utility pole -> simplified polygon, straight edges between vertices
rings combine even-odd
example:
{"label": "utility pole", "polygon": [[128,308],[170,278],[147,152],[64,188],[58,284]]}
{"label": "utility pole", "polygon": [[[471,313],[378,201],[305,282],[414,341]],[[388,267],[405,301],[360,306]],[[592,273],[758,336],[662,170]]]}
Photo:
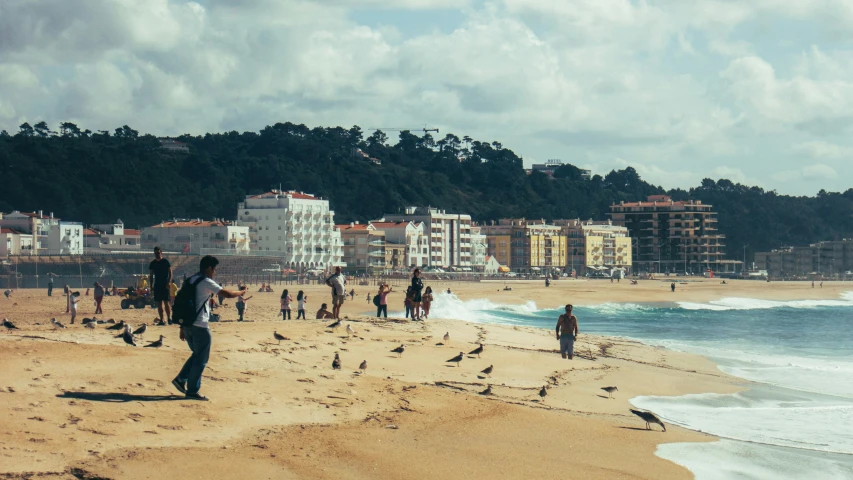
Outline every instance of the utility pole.
{"label": "utility pole", "polygon": [[749,245],[744,243],[743,248],[743,252],[744,250],[743,257],[743,263],[742,267],[741,276],[745,275],[745,269],[747,268],[746,257],[746,250]]}

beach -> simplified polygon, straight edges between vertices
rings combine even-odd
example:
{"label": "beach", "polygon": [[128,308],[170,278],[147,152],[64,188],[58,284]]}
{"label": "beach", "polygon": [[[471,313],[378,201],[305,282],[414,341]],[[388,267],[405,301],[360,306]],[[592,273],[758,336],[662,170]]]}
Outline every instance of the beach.
{"label": "beach", "polygon": [[[328,287],[290,285],[291,296],[302,288],[308,296],[308,321],[277,320],[280,286],[272,293],[259,293],[253,286],[245,322],[238,323],[233,300],[217,310],[223,321],[212,324],[213,348],[201,389],[211,402],[185,401],[169,383],[190,353],[173,326],[151,327],[157,310],[119,310],[118,298],[106,297],[103,318],[150,326],[138,348],[127,346],[102,324],[93,331],[67,322],[64,296],[47,297],[44,290],[20,290],[0,302],[0,315],[13,321],[20,329],[0,335],[4,374],[0,386],[5,413],[0,418],[0,471],[21,478],[37,473],[43,478],[164,478],[203,476],[213,478],[467,478],[484,475],[494,478],[693,478],[690,470],[654,455],[660,443],[715,442],[716,437],[668,424],[666,434],[656,424],[648,432],[643,421],[628,412],[634,397],[738,392],[748,388],[748,381],[724,374],[710,359],[625,339],[585,334],[582,316],[574,361],[561,360],[552,329],[442,319],[414,322],[399,318],[378,320],[366,314],[376,309],[364,297],[376,287],[354,286],[357,296],[343,306],[344,326],[334,331],[324,328],[332,321],[312,320],[320,302],[331,303]],[[828,282],[820,289],[803,282],[727,281],[675,277],[635,284],[561,279],[547,288],[539,281],[465,283],[427,280],[426,284],[466,301],[482,300],[504,305],[534,304],[541,310],[567,304],[706,302],[735,297],[775,301],[834,299],[853,288],[850,283]],[[482,358],[466,355],[459,366],[444,361],[484,344]],[[402,293],[389,295],[389,317],[402,311]],[[81,297],[79,318],[93,316],[92,297]],[[161,349],[142,348],[161,334],[166,337]],[[337,372],[330,367],[335,353],[340,354],[344,367]],[[70,328],[55,330],[49,323],[54,316]],[[613,400],[600,387],[618,385]],[[401,344],[407,347],[400,358],[390,351]],[[549,394],[542,400],[537,393],[547,384]],[[278,345],[273,331],[289,337]],[[350,337],[343,327],[349,323],[356,332]],[[478,373],[493,364],[491,377]],[[478,394],[491,384],[492,396]],[[358,372],[363,359],[369,368]]]}

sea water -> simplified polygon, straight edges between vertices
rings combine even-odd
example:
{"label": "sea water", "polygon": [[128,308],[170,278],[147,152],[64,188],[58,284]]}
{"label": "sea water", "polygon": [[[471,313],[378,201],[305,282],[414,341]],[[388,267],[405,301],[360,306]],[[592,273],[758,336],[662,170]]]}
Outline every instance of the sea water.
{"label": "sea water", "polygon": [[[630,400],[635,406],[655,412],[667,422],[719,436],[721,442],[666,444],[658,448],[658,455],[689,468],[700,479],[853,479],[853,291],[836,300],[778,301],[731,298],[705,303],[675,302],[668,304],[609,304],[575,307],[581,332],[637,339],[649,344],[702,355],[714,361],[725,373],[756,382],[745,391],[730,395],[708,394],[673,397],[638,397]],[[541,310],[532,302],[520,305],[504,305],[485,300],[462,301],[453,295],[441,294],[432,305],[430,318],[450,318],[476,322],[554,328],[561,310]]]}

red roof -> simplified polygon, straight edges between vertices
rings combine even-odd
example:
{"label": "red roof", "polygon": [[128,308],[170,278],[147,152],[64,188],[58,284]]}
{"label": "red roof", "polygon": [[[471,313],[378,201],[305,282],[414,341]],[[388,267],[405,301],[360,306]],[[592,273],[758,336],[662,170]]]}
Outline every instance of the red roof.
{"label": "red roof", "polygon": [[92,229],[87,228],[83,230],[84,236],[100,236],[102,232]]}
{"label": "red roof", "polygon": [[170,228],[193,227],[209,227],[214,226],[218,227],[227,226],[231,226],[231,222],[213,221],[199,221],[193,220],[191,221],[163,222],[160,224],[154,225],[150,228]]}
{"label": "red roof", "polygon": [[367,230],[368,226],[368,224],[341,224],[339,225],[335,225],[335,228],[342,230],[340,231],[349,230]]}
{"label": "red roof", "polygon": [[410,222],[406,221],[393,222],[389,222],[373,221],[375,222],[370,222],[374,227],[381,230],[393,228],[406,228]]}
{"label": "red roof", "polygon": [[0,234],[13,234],[22,235],[23,233],[15,229],[11,228],[0,228]]}
{"label": "red roof", "polygon": [[248,198],[257,199],[275,197],[276,195],[283,196],[289,196],[292,198],[296,199],[317,200],[318,198],[314,196],[300,192],[291,191],[283,192],[275,190],[258,195],[251,196]]}
{"label": "red roof", "polygon": [[137,236],[141,235],[141,231],[136,229],[124,229],[124,235],[129,236]]}

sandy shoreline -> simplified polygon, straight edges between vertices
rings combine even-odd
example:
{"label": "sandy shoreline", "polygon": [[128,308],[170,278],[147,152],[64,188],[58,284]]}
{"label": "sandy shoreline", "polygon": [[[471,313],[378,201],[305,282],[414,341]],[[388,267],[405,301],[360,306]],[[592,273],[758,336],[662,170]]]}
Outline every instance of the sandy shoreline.
{"label": "sandy shoreline", "polygon": [[[707,359],[623,340],[582,334],[576,349],[583,357],[570,362],[560,359],[550,330],[438,320],[422,323],[379,321],[358,314],[372,310],[364,297],[368,287],[355,287],[358,297],[343,307],[358,335],[325,330],[326,321],[276,321],[278,293],[258,294],[249,302],[248,323],[237,323],[232,301],[220,310],[224,322],[214,325],[213,351],[202,389],[213,401],[193,404],[176,396],[169,382],[188,354],[174,327],[150,328],[145,340],[152,341],[163,331],[166,346],[160,350],[126,347],[101,326],[93,333],[77,325],[59,332],[48,326],[51,315],[67,323],[62,296],[47,298],[44,290],[18,291],[11,300],[0,299],[0,315],[14,321],[21,330],[0,336],[4,375],[0,383],[0,397],[6,408],[0,424],[0,472],[43,472],[43,478],[71,478],[71,468],[106,478],[169,478],[193,476],[220,478],[463,478],[486,474],[496,478],[575,476],[589,478],[692,478],[688,470],[653,455],[658,443],[715,440],[709,436],[672,426],[667,433],[645,431],[643,423],[628,412],[628,399],[641,395],[681,395],[691,393],[728,393],[742,389],[746,382],[724,375]],[[681,285],[673,295],[665,282],[642,282],[637,286],[605,282],[559,281],[546,290],[540,282],[512,282],[512,292],[498,291],[504,284],[430,282],[434,289],[450,287],[462,300],[487,298],[496,303],[516,304],[534,300],[540,309],[567,304],[682,301],[703,302],[730,296],[780,300],[835,298],[853,286],[835,283],[812,289],[806,283],[700,282]],[[120,311],[117,299],[107,297],[104,317],[139,324],[153,320],[154,309]],[[470,352],[480,342],[486,345],[482,358],[466,357],[459,368],[443,362],[461,351]],[[305,287],[312,311],[329,296],[325,286]],[[342,371],[331,370],[333,353],[339,352],[345,365]],[[599,388],[608,385],[620,387],[612,401]],[[408,347],[401,359],[389,352],[401,342]],[[80,316],[91,316],[92,305],[84,296]],[[273,329],[291,338],[278,345],[272,338]],[[491,379],[477,373],[489,365],[496,366]],[[548,383],[549,394],[542,403],[536,392]],[[366,374],[355,374],[361,360],[369,361]],[[477,395],[488,383],[493,386],[493,396]],[[438,345],[445,332],[451,332],[450,346]],[[392,312],[403,301],[391,294]]]}

